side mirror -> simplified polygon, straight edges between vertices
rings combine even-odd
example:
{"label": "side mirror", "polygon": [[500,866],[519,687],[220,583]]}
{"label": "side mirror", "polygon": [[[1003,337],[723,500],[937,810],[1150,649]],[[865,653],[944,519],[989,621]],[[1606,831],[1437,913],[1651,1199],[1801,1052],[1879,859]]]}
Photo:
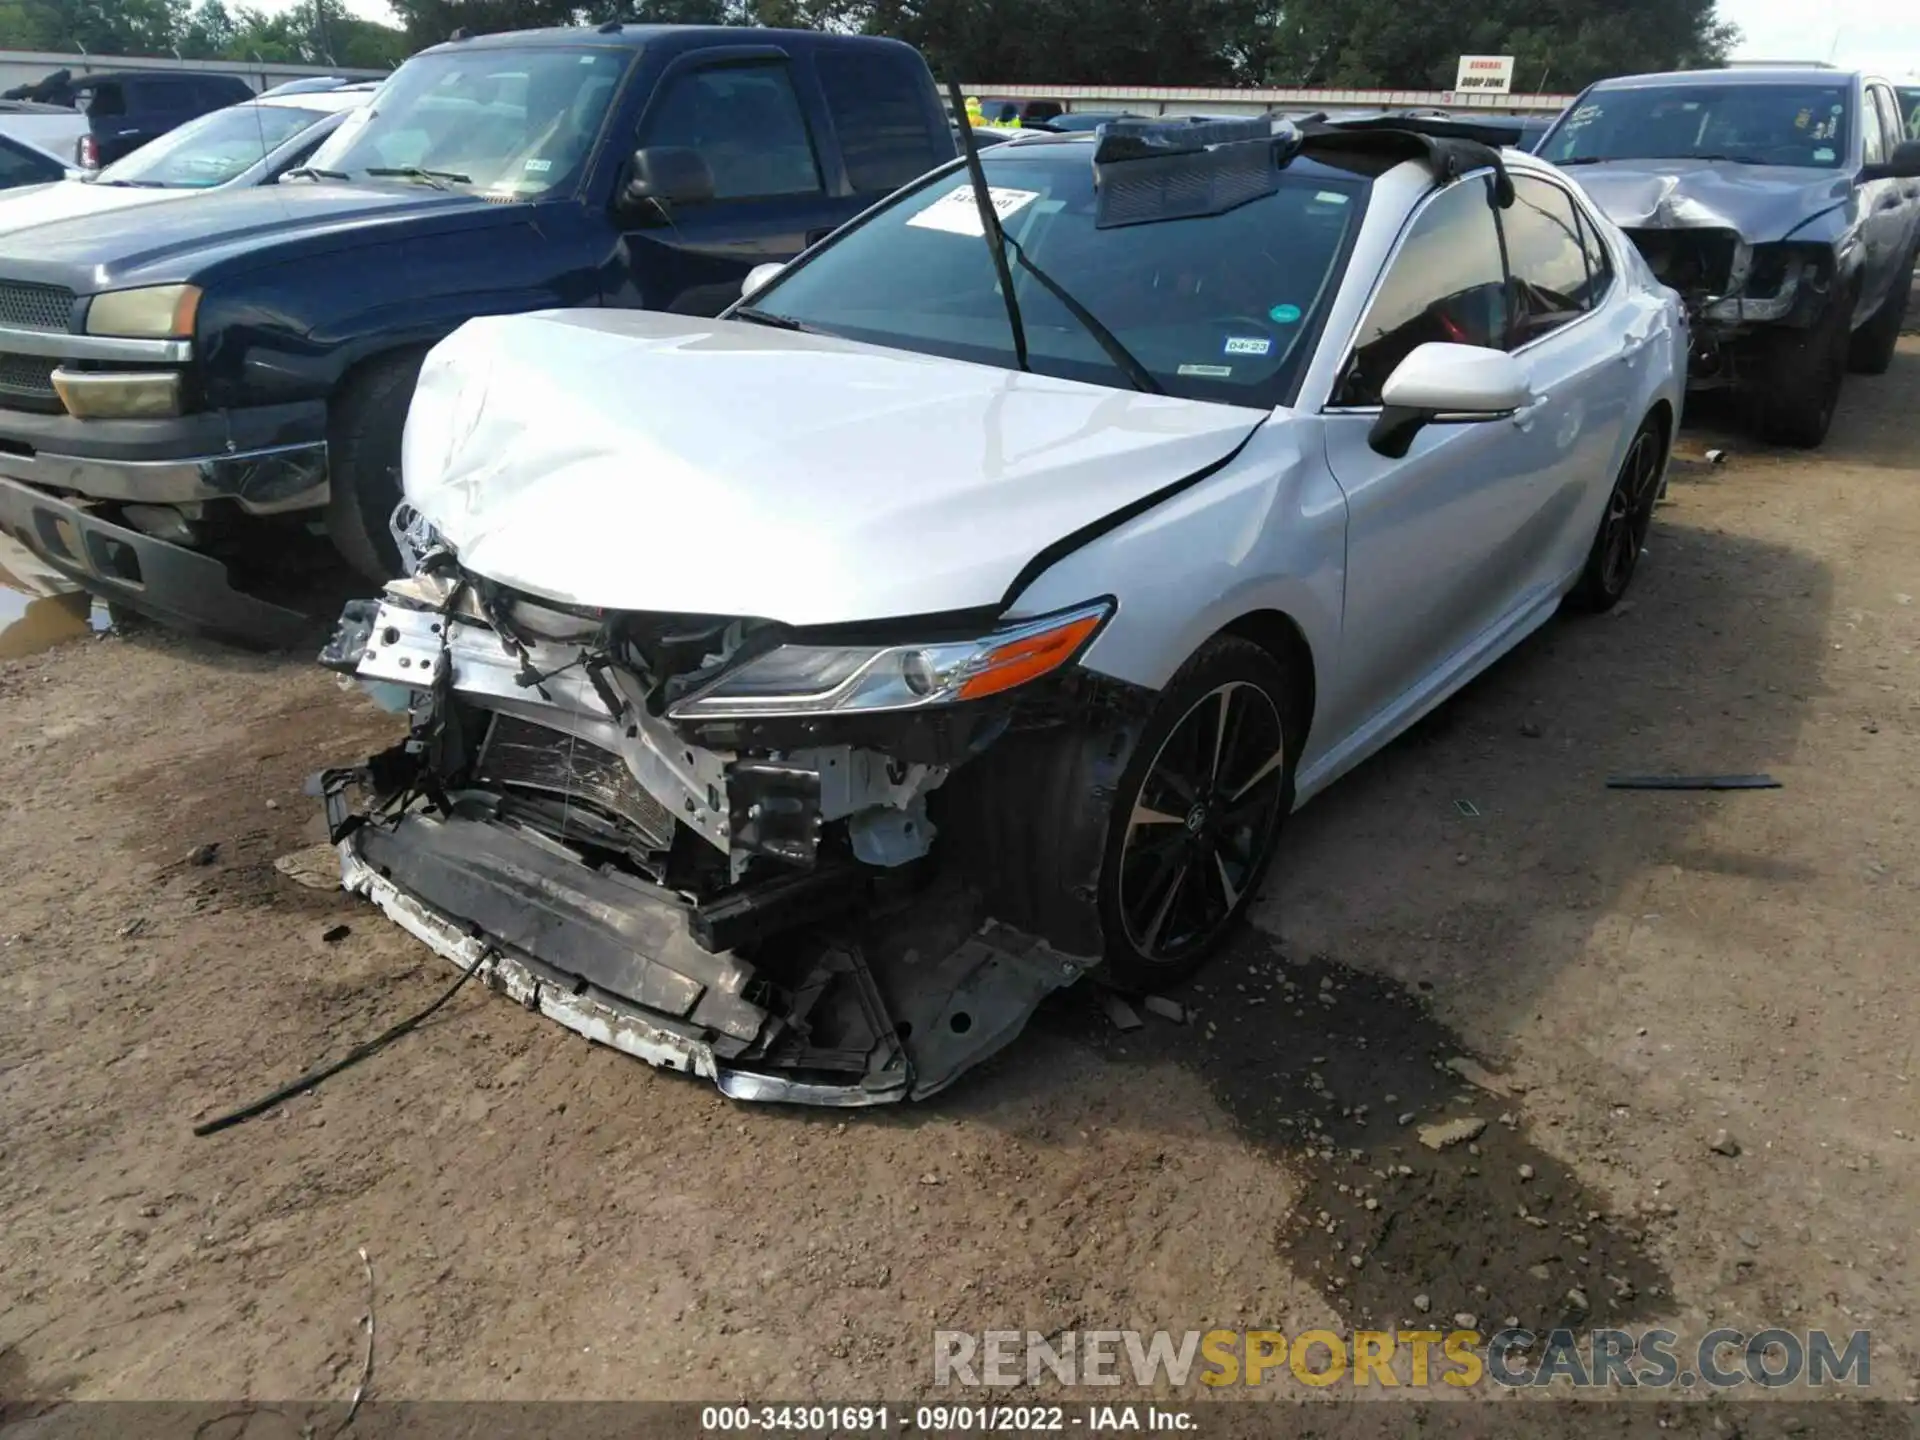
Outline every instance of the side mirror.
{"label": "side mirror", "polygon": [[622,201],[628,207],[640,210],[651,209],[665,218],[673,206],[710,201],[714,195],[714,180],[708,164],[698,151],[688,147],[656,146],[637,149],[630,159],[628,178],[622,192]]}
{"label": "side mirror", "polygon": [[1888,161],[1881,164],[1864,166],[1859,175],[1862,183],[1885,179],[1909,179],[1920,178],[1920,140],[1905,140],[1896,145]]}
{"label": "side mirror", "polygon": [[767,262],[755,266],[749,271],[742,284],[741,294],[743,299],[749,298],[769,283],[785,269],[784,262]]}
{"label": "side mirror", "polygon": [[1473,423],[1510,416],[1533,400],[1524,368],[1510,354],[1481,347],[1429,342],[1416,348],[1400,363],[1383,386],[1381,413],[1369,432],[1369,444],[1379,455],[1403,459],[1420,430],[1431,424]]}

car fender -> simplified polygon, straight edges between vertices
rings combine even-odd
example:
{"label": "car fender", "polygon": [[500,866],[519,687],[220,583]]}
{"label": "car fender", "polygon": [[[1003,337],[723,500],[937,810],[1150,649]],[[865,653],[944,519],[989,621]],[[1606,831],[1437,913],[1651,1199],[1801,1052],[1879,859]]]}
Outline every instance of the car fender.
{"label": "car fender", "polygon": [[1045,613],[1104,594],[1117,598],[1117,611],[1081,659],[1088,670],[1149,689],[1159,690],[1207,639],[1252,613],[1277,610],[1297,624],[1315,658],[1332,655],[1338,633],[1344,582],[1346,501],[1325,465],[1320,420],[1281,411],[1218,473],[1066,554],[1026,586],[1012,605],[1012,615]]}

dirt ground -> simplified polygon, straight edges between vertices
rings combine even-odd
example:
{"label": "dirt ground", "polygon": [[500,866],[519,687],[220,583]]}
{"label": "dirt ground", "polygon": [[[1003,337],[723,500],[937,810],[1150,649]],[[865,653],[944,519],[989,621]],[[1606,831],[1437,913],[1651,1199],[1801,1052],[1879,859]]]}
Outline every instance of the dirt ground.
{"label": "dirt ground", "polygon": [[[384,743],[394,724],[301,657],[252,657],[147,631],[82,639],[0,667],[0,1386],[13,1398],[345,1397],[361,1371],[364,1246],[376,1270],[377,1396],[388,1398],[900,1398],[929,1392],[934,1328],[1357,1328],[1455,1314],[1553,1324],[1581,1289],[1598,1324],[1872,1329],[1872,1393],[1899,1402],[1920,1389],[1915,939],[1920,933],[1920,337],[1908,337],[1889,377],[1851,380],[1833,439],[1815,455],[1764,451],[1738,432],[1691,431],[1632,599],[1609,618],[1557,621],[1425,724],[1297,816],[1252,934],[1201,979],[1198,1023],[1116,1032],[1087,992],[1069,992],[1009,1051],[933,1104],[858,1115],[744,1107],[588,1043],[475,987],[398,1045],[246,1127],[194,1140],[195,1120],[258,1095],[425,1004],[451,972],[362,904],[293,885],[271,863],[317,837],[303,776]],[[1770,772],[1783,789],[1718,795],[1607,791],[1619,772]],[[1416,1146],[1405,1115],[1488,1119],[1477,1154]],[[1512,1083],[1504,1098],[1464,1084],[1438,1062],[1471,1053]]]}

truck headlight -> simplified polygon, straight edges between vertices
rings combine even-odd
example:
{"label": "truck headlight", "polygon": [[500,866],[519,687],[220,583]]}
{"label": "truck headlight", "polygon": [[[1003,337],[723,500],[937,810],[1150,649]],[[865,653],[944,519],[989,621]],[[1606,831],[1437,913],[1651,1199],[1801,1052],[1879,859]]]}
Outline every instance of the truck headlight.
{"label": "truck headlight", "polygon": [[191,338],[202,290],[191,284],[176,284],[102,293],[91,298],[85,323],[87,334],[132,338]]}
{"label": "truck headlight", "polygon": [[51,382],[68,413],[77,418],[153,418],[180,414],[180,377],[176,372],[162,371],[119,373],[76,371],[59,368],[52,371]]}
{"label": "truck headlight", "polygon": [[1075,659],[1113,612],[1113,601],[1105,600],[1008,626],[976,639],[891,646],[788,644],[745,662],[668,708],[670,719],[707,720],[916,709],[997,695],[1056,671]]}

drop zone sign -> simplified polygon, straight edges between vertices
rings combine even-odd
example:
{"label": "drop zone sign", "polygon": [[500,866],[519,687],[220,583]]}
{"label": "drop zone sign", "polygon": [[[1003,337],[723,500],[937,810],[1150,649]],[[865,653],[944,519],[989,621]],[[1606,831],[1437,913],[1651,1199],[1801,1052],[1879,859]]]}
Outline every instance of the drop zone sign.
{"label": "drop zone sign", "polygon": [[1514,56],[1460,56],[1455,87],[1457,92],[1499,94],[1510,94],[1514,65]]}

